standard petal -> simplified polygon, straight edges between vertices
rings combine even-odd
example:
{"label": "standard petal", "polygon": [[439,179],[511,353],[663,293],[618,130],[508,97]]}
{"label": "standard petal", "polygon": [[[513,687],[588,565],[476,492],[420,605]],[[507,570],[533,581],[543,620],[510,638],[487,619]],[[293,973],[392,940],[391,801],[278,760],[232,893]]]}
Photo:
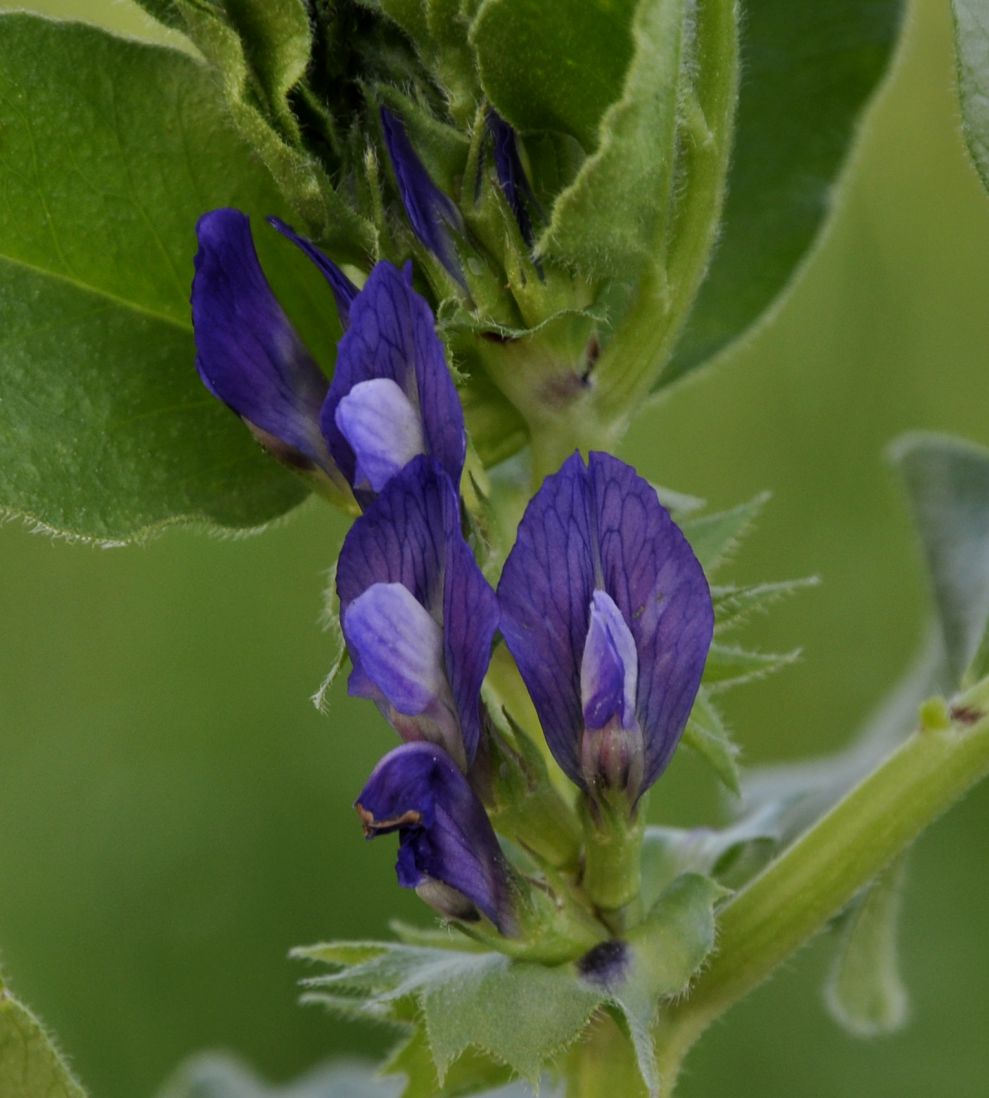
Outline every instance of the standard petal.
{"label": "standard petal", "polygon": [[350,307],[359,290],[337,265],[332,262],[319,248],[306,238],[298,234],[289,226],[278,218],[273,216],[267,218],[269,224],[299,247],[322,273],[326,279],[334,296],[341,324],[346,327],[348,323]]}
{"label": "standard petal", "polygon": [[654,489],[631,467],[606,453],[590,454],[589,467],[602,585],[617,605],[634,638],[638,659],[636,714],[644,736],[645,758],[643,789],[648,788],[668,764],[686,724],[700,682],[713,632],[713,609],[707,580],[687,541],[659,501]]}
{"label": "standard petal", "polygon": [[398,712],[407,715],[419,715],[434,705],[444,692],[446,684],[443,662],[443,636],[440,627],[407,588],[397,583],[378,583],[371,586],[349,605],[343,617],[343,629],[349,647],[356,656],[362,671]]}
{"label": "standard petal", "polygon": [[529,504],[520,524],[516,542],[505,563],[498,591],[501,630],[531,696],[552,754],[566,774],[583,788],[580,759],[580,735],[583,722],[580,680],[580,668],[587,631],[591,600],[595,588],[593,532],[588,496],[587,471],[579,455],[574,453],[556,474],[549,476]]}
{"label": "standard petal", "polygon": [[625,729],[634,724],[637,674],[637,656],[633,637],[618,607],[605,591],[595,591],[591,601],[589,626],[583,651],[580,676],[583,715],[585,728],[591,730],[601,729],[615,719]]}
{"label": "standard petal", "polygon": [[[458,484],[466,452],[466,437],[462,410],[428,304],[412,289],[410,265],[402,272],[385,260],[377,264],[351,307],[349,328],[340,342],[335,373],[321,413],[322,428],[332,455],[350,484],[355,485],[357,458],[354,447],[337,421],[336,414],[341,401],[361,383],[384,378],[395,383],[419,416],[425,451],[437,460],[454,483]],[[405,464],[403,440],[396,439],[389,461]]]}
{"label": "standard petal", "polygon": [[242,417],[277,454],[288,461],[319,466],[332,475],[335,471],[319,428],[320,411],[328,386],[324,376],[307,351],[275,297],[258,261],[247,216],[235,209],[222,208],[203,215],[196,226],[199,243],[191,299],[198,371],[207,388]]}
{"label": "standard petal", "polygon": [[423,245],[433,252],[454,280],[466,290],[464,276],[453,244],[452,233],[462,234],[465,228],[459,211],[450,198],[436,186],[413,148],[401,119],[386,108],[381,108],[381,118],[386,145],[398,185],[401,199],[413,231]]}
{"label": "standard petal", "polygon": [[356,384],[338,403],[334,416],[335,424],[347,441],[355,456],[354,488],[380,492],[389,479],[417,455],[425,452],[425,444],[419,412],[398,385],[389,378],[377,378]]}
{"label": "standard petal", "polygon": [[[512,931],[511,890],[507,866],[484,808],[458,769],[442,749],[427,743],[406,744],[390,752],[376,767],[356,804],[368,837],[398,830],[401,842],[397,871],[400,885],[417,888],[426,900],[436,897],[437,891],[422,887],[436,881],[462,895],[504,932]],[[461,915],[444,908],[446,914]]]}

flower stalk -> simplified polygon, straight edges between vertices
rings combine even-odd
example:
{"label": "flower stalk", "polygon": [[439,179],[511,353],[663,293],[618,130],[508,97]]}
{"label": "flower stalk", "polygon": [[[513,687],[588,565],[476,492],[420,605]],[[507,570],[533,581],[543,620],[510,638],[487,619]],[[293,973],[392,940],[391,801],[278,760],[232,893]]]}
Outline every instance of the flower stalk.
{"label": "flower stalk", "polygon": [[942,704],[924,706],[920,726],[914,733],[739,893],[719,912],[719,950],[685,999],[669,1007],[661,1016],[656,1034],[661,1070],[669,1098],[684,1057],[706,1028],[725,1011],[767,979],[773,970],[836,915],[927,827],[989,773],[989,680],[985,680],[954,700],[950,708]]}

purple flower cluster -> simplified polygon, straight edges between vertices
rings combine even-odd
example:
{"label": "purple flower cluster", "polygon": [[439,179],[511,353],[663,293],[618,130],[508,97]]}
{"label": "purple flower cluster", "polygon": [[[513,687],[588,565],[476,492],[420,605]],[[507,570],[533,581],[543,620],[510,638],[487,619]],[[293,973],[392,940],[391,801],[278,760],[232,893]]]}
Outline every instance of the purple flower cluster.
{"label": "purple flower cluster", "polygon": [[[224,208],[201,217],[192,300],[199,374],[209,390],[241,416],[261,442],[283,460],[349,489],[363,509],[342,546],[336,575],[342,625],[351,661],[349,693],[372,700],[405,742],[380,761],[356,803],[367,836],[399,832],[398,879],[450,918],[486,917],[506,935],[516,930],[512,875],[480,798],[475,763],[486,730],[480,691],[499,632],[513,656],[536,709],[550,750],[564,772],[592,799],[623,796],[630,811],[671,760],[698,688],[714,625],[710,596],[701,567],[653,490],[631,467],[604,453],[591,453],[587,465],[576,453],[542,485],[525,512],[495,595],[464,537],[459,485],[466,452],[465,420],[428,304],[412,288],[412,271],[378,261],[360,289],[315,246],[275,219],[270,222],[312,260],[329,283],[344,330],[332,379],[328,383],[280,306],[260,267],[246,215]],[[418,163],[399,120],[385,112],[382,120],[413,230],[455,275],[456,258],[443,231],[459,223]],[[528,194],[511,131],[495,118],[491,122],[500,182],[523,228]]]}

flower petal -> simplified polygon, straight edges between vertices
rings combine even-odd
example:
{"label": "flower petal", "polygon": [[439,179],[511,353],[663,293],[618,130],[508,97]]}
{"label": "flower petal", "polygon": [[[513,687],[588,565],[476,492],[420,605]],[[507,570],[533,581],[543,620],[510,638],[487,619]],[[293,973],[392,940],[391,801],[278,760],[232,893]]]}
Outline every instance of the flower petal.
{"label": "flower petal", "polygon": [[[355,449],[335,417],[341,401],[360,383],[384,378],[395,383],[420,417],[425,450],[444,468],[454,484],[458,484],[466,452],[466,437],[462,410],[428,304],[411,288],[411,266],[402,272],[386,261],[378,262],[350,309],[350,326],[340,342],[334,378],[321,413],[321,425],[330,450],[348,482],[355,484],[357,460]],[[389,459],[400,467],[406,461],[406,448],[399,439]]]}
{"label": "flower petal", "polygon": [[584,727],[591,730],[602,729],[616,717],[623,728],[629,728],[635,721],[635,704],[638,661],[633,637],[618,607],[606,592],[597,590],[592,596],[589,627],[583,650],[580,677]]}
{"label": "flower petal", "polygon": [[199,243],[191,301],[199,373],[206,387],[252,426],[281,457],[304,464],[316,464],[331,474],[336,473],[319,428],[319,414],[328,386],[324,376],[307,351],[275,297],[258,261],[247,216],[235,209],[223,208],[204,214],[196,225]]}
{"label": "flower petal", "polygon": [[389,479],[417,455],[426,452],[422,426],[418,411],[398,385],[389,378],[377,378],[356,384],[338,403],[334,416],[335,423],[349,444],[355,456],[354,488],[380,492]]}
{"label": "flower petal", "polygon": [[[654,489],[629,466],[606,454],[591,453],[587,468],[576,453],[545,482],[525,512],[516,543],[506,562],[498,591],[502,631],[531,695],[552,753],[570,778],[586,789],[580,763],[586,704],[600,691],[602,710],[618,704],[618,664],[622,667],[622,727],[631,729],[637,721],[643,738],[644,760],[640,792],[653,783],[669,761],[685,725],[698,688],[713,630],[713,611],[706,579],[686,540],[659,502]],[[635,644],[636,666],[634,722],[626,711],[630,661],[628,642],[611,609],[593,594],[605,591]],[[582,696],[580,670],[589,647],[588,660],[602,666],[587,671],[587,696]],[[614,645],[614,660],[603,650],[605,640]],[[594,627],[594,606],[602,616]]]}
{"label": "flower petal", "polygon": [[398,185],[401,199],[413,231],[422,244],[436,255],[453,279],[466,290],[464,276],[451,239],[451,232],[464,233],[464,225],[459,211],[450,198],[439,189],[429,175],[411,144],[404,125],[400,118],[386,108],[381,108],[381,118],[386,145]]}
{"label": "flower petal", "polygon": [[335,263],[330,260],[319,248],[306,238],[298,234],[288,225],[276,217],[267,217],[267,222],[279,232],[298,246],[324,275],[334,295],[341,323],[345,329],[348,323],[350,306],[359,291],[354,284]]}
{"label": "flower petal", "polygon": [[350,530],[341,550],[337,573],[337,588],[345,621],[350,606],[374,584],[401,584],[443,629],[443,665],[456,709],[466,760],[474,758],[480,735],[480,687],[490,659],[490,649],[498,618],[495,596],[480,571],[461,533],[459,503],[455,490],[443,470],[433,460],[420,455],[393,477]]}
{"label": "flower petal", "polygon": [[573,454],[556,474],[547,477],[525,512],[518,531],[517,540],[504,565],[497,596],[501,612],[500,628],[530,693],[551,752],[566,774],[582,787],[579,740],[583,720],[581,700],[580,669],[588,625],[590,603],[595,588],[593,530],[586,483],[587,473],[579,454]]}
{"label": "flower petal", "polygon": [[[505,933],[512,930],[510,883],[506,864],[485,810],[461,773],[442,749],[426,742],[403,745],[386,755],[376,767],[356,803],[368,837],[398,830],[402,839],[396,872],[403,887],[416,887],[426,899],[437,897],[437,891],[421,888],[433,881],[447,886],[468,900]],[[444,909],[445,913],[461,917],[463,912]]]}
{"label": "flower petal", "polygon": [[713,633],[713,609],[706,577],[688,542],[660,503],[654,489],[631,467],[608,454],[593,451],[589,458],[589,481],[594,504],[602,583],[630,628],[638,656],[636,712],[645,740],[644,790],[650,786],[668,764],[681,735],[696,696]]}
{"label": "flower petal", "polygon": [[442,661],[443,641],[441,628],[407,589],[399,583],[377,583],[368,588],[348,606],[342,622],[348,645],[359,661],[362,671],[401,714],[418,715],[427,710],[443,692],[446,684]]}

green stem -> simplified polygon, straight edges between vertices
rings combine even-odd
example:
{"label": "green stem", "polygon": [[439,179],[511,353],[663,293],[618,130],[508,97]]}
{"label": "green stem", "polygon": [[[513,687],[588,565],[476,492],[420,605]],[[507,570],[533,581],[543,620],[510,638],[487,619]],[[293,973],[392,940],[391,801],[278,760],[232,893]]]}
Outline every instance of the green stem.
{"label": "green stem", "polygon": [[660,1021],[657,1038],[661,1070],[669,1096],[684,1056],[709,1024],[769,977],[773,970],[837,914],[932,822],[989,773],[989,679],[957,700],[951,710],[925,707],[923,725],[724,907],[719,916],[719,950],[686,999],[670,1007]]}

